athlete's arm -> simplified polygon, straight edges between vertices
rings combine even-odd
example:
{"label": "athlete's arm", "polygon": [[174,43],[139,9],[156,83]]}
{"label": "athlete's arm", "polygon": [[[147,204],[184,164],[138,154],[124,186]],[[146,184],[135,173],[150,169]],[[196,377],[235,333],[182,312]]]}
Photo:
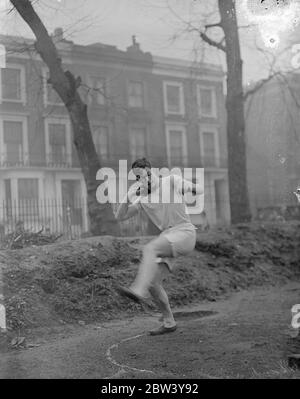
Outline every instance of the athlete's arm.
{"label": "athlete's arm", "polygon": [[297,188],[295,192],[293,192],[296,196],[299,203],[300,203],[300,187],[298,188]]}
{"label": "athlete's arm", "polygon": [[172,178],[173,184],[178,184],[182,194],[183,195],[190,192],[194,195],[200,195],[204,193],[202,186],[199,184],[192,183],[192,182],[182,178],[180,176],[176,177],[173,174]]}
{"label": "athlete's arm", "polygon": [[138,204],[132,204],[128,206],[128,203],[121,203],[120,206],[117,211],[115,216],[118,221],[123,221],[128,219],[132,217],[138,213],[139,209]]}
{"label": "athlete's arm", "polygon": [[204,191],[200,184],[196,184],[191,182],[190,185],[188,183],[187,187],[182,189],[183,194],[190,192],[195,195],[200,195],[204,193]]}
{"label": "athlete's arm", "polygon": [[140,208],[139,201],[140,203],[140,197],[137,197],[133,203],[129,205],[130,200],[129,199],[129,194],[131,190],[128,192],[120,204],[115,214],[116,219],[119,221],[123,221],[128,219],[132,217],[137,214]]}

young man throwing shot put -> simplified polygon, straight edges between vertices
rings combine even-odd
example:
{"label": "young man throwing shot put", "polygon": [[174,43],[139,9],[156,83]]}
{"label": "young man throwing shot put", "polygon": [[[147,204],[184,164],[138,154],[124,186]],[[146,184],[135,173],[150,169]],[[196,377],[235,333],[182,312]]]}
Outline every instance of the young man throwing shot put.
{"label": "young man throwing shot put", "polygon": [[[147,304],[147,299],[151,296],[161,312],[163,324],[156,330],[149,331],[151,335],[158,335],[172,332],[176,330],[176,323],[172,313],[167,295],[162,285],[163,279],[170,270],[168,264],[158,258],[175,257],[188,254],[194,249],[196,241],[196,228],[191,222],[183,196],[189,192],[198,195],[203,194],[202,188],[198,185],[183,179],[177,175],[171,175],[160,178],[153,173],[150,162],[143,158],[135,161],[132,165],[132,170],[136,177],[136,183],[132,186],[117,210],[115,216],[120,222],[137,214],[139,210],[146,213],[153,223],[158,227],[161,232],[157,237],[143,247],[143,257],[137,275],[130,288],[118,286],[118,292],[140,304]],[[135,197],[133,203],[131,197]]]}

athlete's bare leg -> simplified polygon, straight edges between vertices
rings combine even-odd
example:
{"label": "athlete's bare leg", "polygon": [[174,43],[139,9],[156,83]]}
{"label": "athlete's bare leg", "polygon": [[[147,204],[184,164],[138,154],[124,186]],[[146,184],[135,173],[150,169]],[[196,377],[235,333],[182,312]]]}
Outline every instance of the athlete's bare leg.
{"label": "athlete's bare leg", "polygon": [[[159,265],[156,261],[157,257],[172,257],[172,248],[170,243],[165,237],[159,236],[144,246],[143,251],[143,258],[141,263],[139,267],[138,273],[135,279],[130,288],[134,293],[140,296],[145,298],[149,296],[149,289],[159,274]],[[163,294],[161,291],[161,299]]]}
{"label": "athlete's bare leg", "polygon": [[172,313],[167,294],[162,285],[164,278],[170,273],[168,268],[166,264],[160,262],[157,274],[152,284],[149,289],[149,293],[150,292],[158,308],[162,312],[163,322],[164,326],[169,328],[175,326],[176,324]]}

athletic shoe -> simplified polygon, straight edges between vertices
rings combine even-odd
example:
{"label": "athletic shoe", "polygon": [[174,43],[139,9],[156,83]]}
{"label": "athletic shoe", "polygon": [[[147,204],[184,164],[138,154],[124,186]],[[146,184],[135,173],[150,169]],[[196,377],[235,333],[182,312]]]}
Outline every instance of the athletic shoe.
{"label": "athletic shoe", "polygon": [[118,285],[116,288],[117,292],[122,296],[126,296],[128,298],[141,305],[146,307],[151,308],[153,307],[151,303],[149,302],[147,298],[142,297],[139,295],[133,292],[131,289],[121,286]]}
{"label": "athletic shoe", "polygon": [[162,326],[157,329],[149,331],[149,335],[153,336],[160,335],[173,332],[177,329],[177,325],[172,326],[174,327],[168,327]]}

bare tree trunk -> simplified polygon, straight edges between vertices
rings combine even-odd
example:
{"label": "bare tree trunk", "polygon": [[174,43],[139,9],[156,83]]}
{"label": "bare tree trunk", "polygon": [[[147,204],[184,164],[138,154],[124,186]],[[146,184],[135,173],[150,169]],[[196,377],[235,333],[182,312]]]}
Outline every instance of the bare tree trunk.
{"label": "bare tree trunk", "polygon": [[242,72],[243,68],[241,56],[238,29],[236,15],[235,0],[218,0],[221,19],[221,24],[225,34],[227,71],[227,96],[226,100],[227,116],[228,156],[229,189],[230,197],[231,219],[232,223],[246,222],[251,220],[248,191],[247,177],[245,131]]}
{"label": "bare tree trunk", "polygon": [[33,32],[36,38],[35,48],[49,69],[50,75],[50,81],[54,89],[58,94],[64,103],[69,113],[70,118],[73,130],[73,138],[81,167],[87,187],[87,193],[88,211],[90,223],[90,230],[93,235],[114,234],[119,234],[119,229],[118,224],[113,215],[111,204],[98,204],[96,197],[96,191],[97,187],[96,174],[101,165],[97,155],[93,141],[87,114],[87,106],[82,100],[77,90],[81,82],[80,78],[75,79],[71,72],[63,70],[61,60],[54,44],[43,23],[33,8],[29,0],[10,0],[20,15],[29,26]]}
{"label": "bare tree trunk", "polygon": [[109,204],[99,204],[96,198],[96,192],[98,184],[96,180],[96,174],[100,167],[100,163],[98,158],[92,138],[87,113],[87,106],[81,100],[79,95],[77,93],[76,100],[67,106],[72,124],[74,136],[74,143],[76,147],[79,160],[86,184],[87,188],[87,202],[90,224],[90,229],[93,235],[106,235],[104,234],[116,235],[120,235],[119,225],[114,216],[112,210],[112,206]]}

